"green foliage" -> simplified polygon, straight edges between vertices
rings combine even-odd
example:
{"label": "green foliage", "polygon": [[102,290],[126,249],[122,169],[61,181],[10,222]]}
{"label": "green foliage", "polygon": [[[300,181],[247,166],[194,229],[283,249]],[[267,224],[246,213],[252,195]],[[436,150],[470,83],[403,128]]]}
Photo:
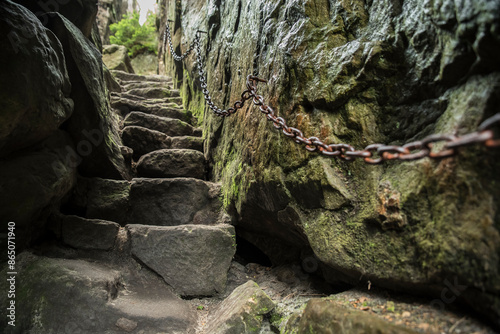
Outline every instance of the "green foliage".
{"label": "green foliage", "polygon": [[139,13],[128,14],[128,16],[116,23],[110,25],[111,34],[110,41],[113,44],[123,45],[127,47],[129,56],[133,57],[143,52],[148,51],[157,53],[157,47],[158,43],[156,35],[156,15],[150,12],[148,14],[146,22],[141,26],[139,23]]}

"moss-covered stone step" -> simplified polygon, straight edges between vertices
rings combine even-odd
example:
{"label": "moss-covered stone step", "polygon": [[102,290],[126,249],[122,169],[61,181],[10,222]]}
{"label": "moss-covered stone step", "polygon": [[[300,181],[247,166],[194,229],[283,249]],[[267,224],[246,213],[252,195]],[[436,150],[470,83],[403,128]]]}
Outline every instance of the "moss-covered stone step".
{"label": "moss-covered stone step", "polygon": [[204,154],[196,150],[184,149],[163,149],[146,154],[141,157],[137,164],[137,175],[140,177],[164,178],[173,177],[190,177],[200,179],[205,179],[205,159]]}

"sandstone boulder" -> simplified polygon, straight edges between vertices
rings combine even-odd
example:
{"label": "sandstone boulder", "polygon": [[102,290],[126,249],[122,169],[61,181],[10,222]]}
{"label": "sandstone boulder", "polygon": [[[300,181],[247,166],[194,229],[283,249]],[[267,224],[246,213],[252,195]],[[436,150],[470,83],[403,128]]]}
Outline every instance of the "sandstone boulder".
{"label": "sandstone boulder", "polygon": [[[71,140],[67,134],[59,130],[50,137],[38,145],[23,153],[3,160],[0,165],[0,203],[1,201],[0,220],[7,222],[16,222],[16,246],[19,250],[25,247],[42,235],[45,222],[51,211],[53,206],[58,205],[59,201],[69,192],[76,182],[76,167],[77,163],[74,159],[74,149]],[[6,232],[7,224],[1,224],[1,233]]]}
{"label": "sandstone boulder", "polygon": [[9,1],[4,1],[0,7],[0,64],[2,75],[0,87],[0,156],[4,156],[11,152],[24,148],[39,142],[46,138],[71,116],[73,109],[73,102],[70,97],[71,85],[65,63],[62,46],[52,32],[43,27],[39,20],[28,9]]}
{"label": "sandstone boulder", "polygon": [[236,288],[217,308],[210,316],[207,326],[207,332],[211,333],[230,334],[242,334],[259,333],[262,325],[263,317],[272,311],[275,305],[273,301],[268,297],[264,291],[259,288],[258,284],[251,280],[246,283]]}
{"label": "sandstone boulder", "polygon": [[128,55],[128,51],[126,47],[121,45],[112,45],[107,45],[103,47],[103,56],[102,58],[105,65],[111,70],[117,70],[124,71],[130,73],[135,73],[131,63],[130,59]]}
{"label": "sandstone boulder", "polygon": [[79,170],[82,175],[118,179],[130,178],[120,150],[121,142],[118,132],[118,118],[110,109],[104,76],[101,54],[95,47],[72,23],[58,13],[45,14],[48,20],[48,26],[56,35],[63,45],[64,53],[73,88],[70,96],[75,102],[75,111],[65,126],[76,144],[77,151],[81,159]]}
{"label": "sandstone boulder", "polygon": [[90,39],[95,21],[96,15],[98,10],[96,1],[90,0],[85,0],[71,1],[65,0],[47,1],[15,0],[13,0],[31,10],[42,22],[45,26],[47,23],[47,17],[43,16],[44,13],[55,12],[59,13],[71,22],[82,32],[84,36]]}

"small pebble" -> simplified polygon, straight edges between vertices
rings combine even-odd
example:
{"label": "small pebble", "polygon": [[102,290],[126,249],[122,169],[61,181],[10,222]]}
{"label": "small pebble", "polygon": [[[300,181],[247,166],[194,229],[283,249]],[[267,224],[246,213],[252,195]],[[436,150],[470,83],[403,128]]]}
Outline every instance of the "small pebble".
{"label": "small pebble", "polygon": [[130,320],[126,318],[122,318],[118,319],[115,325],[121,329],[122,329],[128,332],[131,332],[137,328],[138,324],[137,322]]}

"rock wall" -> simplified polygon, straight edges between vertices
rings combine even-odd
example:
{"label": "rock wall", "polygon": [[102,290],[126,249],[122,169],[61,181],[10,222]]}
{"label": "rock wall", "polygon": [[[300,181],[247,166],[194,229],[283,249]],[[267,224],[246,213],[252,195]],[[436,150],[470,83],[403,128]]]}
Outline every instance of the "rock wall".
{"label": "rock wall", "polygon": [[[443,307],[457,298],[496,323],[500,312],[499,250],[500,205],[500,150],[474,146],[460,149],[456,157],[439,160],[424,159],[412,162],[389,162],[379,166],[368,165],[359,160],[350,162],[309,153],[274,129],[256,107],[245,107],[231,117],[219,118],[208,112],[200,88],[193,54],[182,64],[174,62],[167,52],[160,61],[160,69],[176,78],[186,107],[203,120],[206,153],[211,162],[211,179],[222,182],[225,206],[234,218],[237,233],[264,251],[274,263],[302,260],[329,281],[384,287],[435,296],[437,305]],[[498,1],[404,0],[363,1],[325,0],[256,0],[160,0],[161,28],[171,18],[175,50],[180,54],[188,48],[198,28],[209,33],[202,36],[203,62],[208,75],[208,88],[217,104],[225,108],[240,98],[248,73],[270,80],[265,84],[259,84],[259,91],[280,116],[309,136],[316,136],[331,143],[344,142],[359,148],[378,142],[398,145],[436,133],[463,134],[475,130],[481,121],[498,112],[500,75],[500,34],[499,30],[500,8]]]}
{"label": "rock wall", "polygon": [[[96,48],[95,27],[96,3],[92,1],[37,3],[20,0],[16,2],[4,1],[0,7],[0,45],[3,51],[0,57],[0,64],[2,68],[0,129],[0,202],[0,221],[16,223],[16,248],[20,251],[42,235],[48,217],[75,184],[77,174],[121,179],[129,177],[120,149],[121,140],[117,132],[117,120],[111,113],[100,51]],[[0,233],[4,236],[8,225],[2,222]],[[0,238],[2,244],[6,239]]]}

